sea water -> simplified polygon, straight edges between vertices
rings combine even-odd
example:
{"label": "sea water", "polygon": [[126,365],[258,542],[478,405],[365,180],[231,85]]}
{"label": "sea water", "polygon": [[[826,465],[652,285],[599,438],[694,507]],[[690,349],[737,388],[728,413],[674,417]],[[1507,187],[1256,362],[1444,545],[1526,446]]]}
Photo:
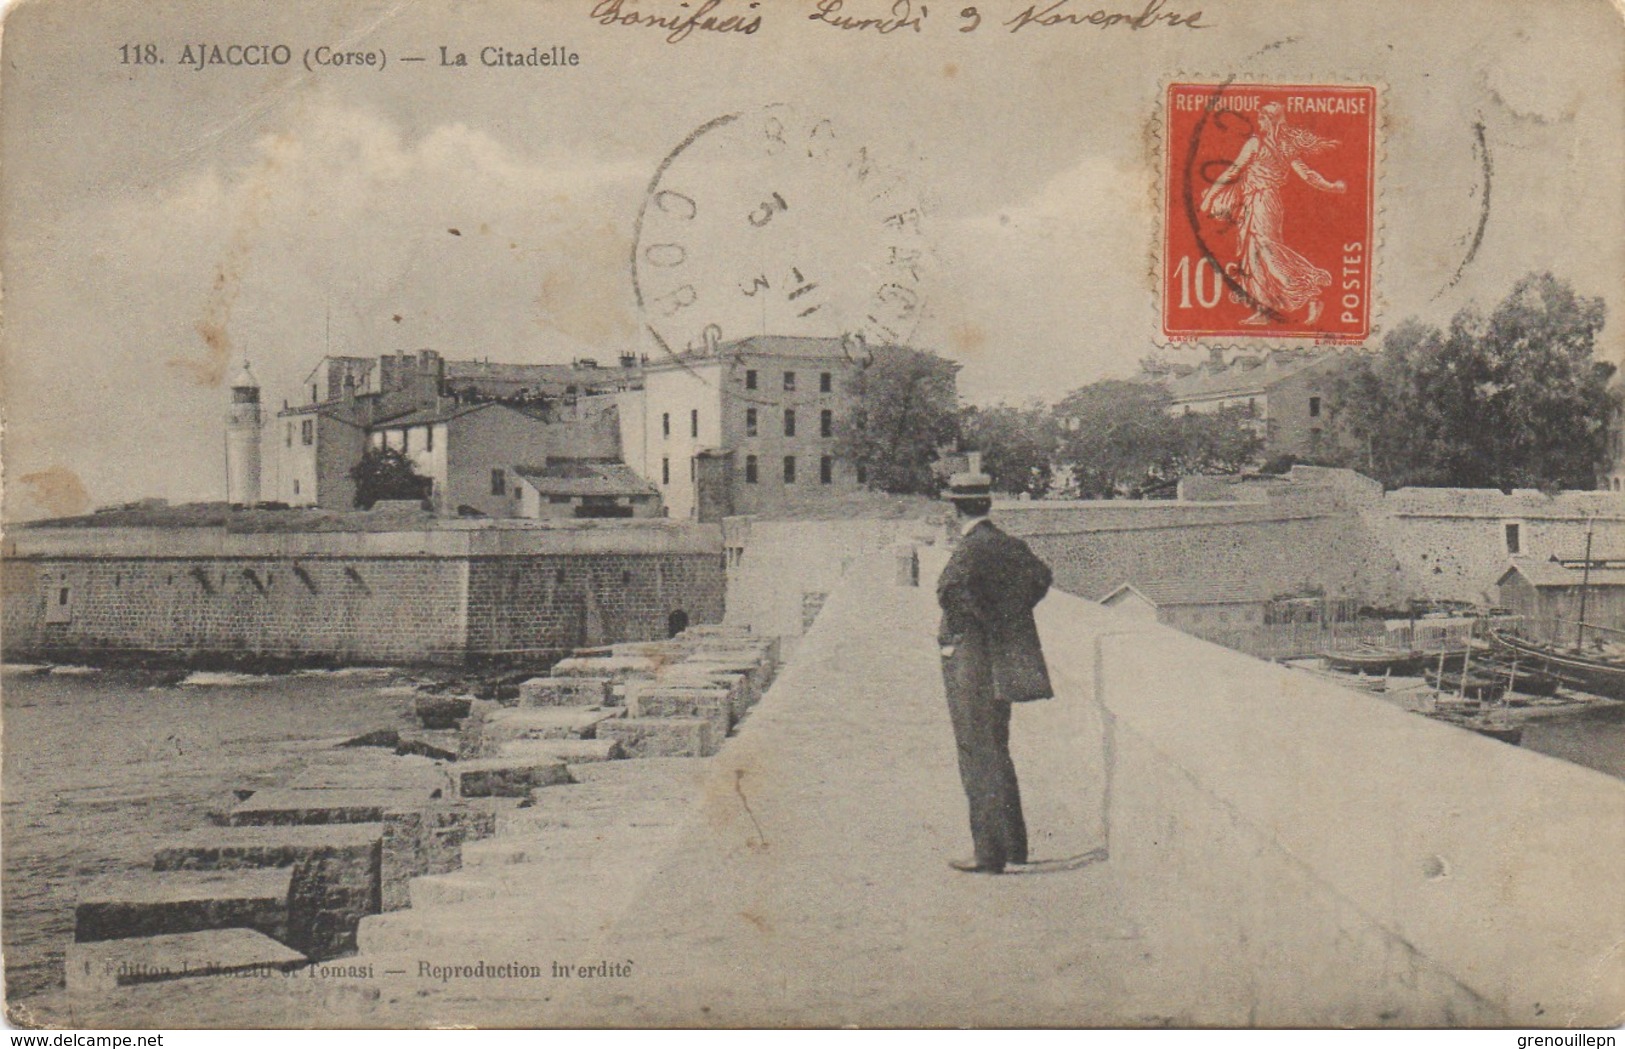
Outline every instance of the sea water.
{"label": "sea water", "polygon": [[365,674],[351,672],[223,679],[156,689],[138,676],[107,671],[81,675],[5,675],[3,682],[3,797],[0,801],[0,852],[3,856],[3,940],[9,997],[14,1000],[61,986],[63,955],[73,936],[75,902],[82,884],[99,875],[151,868],[154,850],[164,839],[205,826],[209,812],[227,807],[233,788],[264,788],[286,781],[315,750],[374,728],[409,728],[412,701],[386,672]]}

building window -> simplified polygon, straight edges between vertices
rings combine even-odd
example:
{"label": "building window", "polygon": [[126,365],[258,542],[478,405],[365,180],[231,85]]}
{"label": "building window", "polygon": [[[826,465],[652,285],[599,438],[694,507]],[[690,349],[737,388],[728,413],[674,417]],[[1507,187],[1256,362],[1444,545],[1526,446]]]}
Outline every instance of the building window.
{"label": "building window", "polygon": [[1521,553],[1521,528],[1520,523],[1513,522],[1504,524],[1506,550],[1508,554],[1515,555]]}
{"label": "building window", "polygon": [[1249,397],[1247,402],[1246,413],[1247,417],[1252,418],[1256,417],[1257,413],[1256,398]]}
{"label": "building window", "polygon": [[829,409],[823,409],[820,414],[820,433],[821,437],[828,438],[833,436],[833,411]]}
{"label": "building window", "polygon": [[794,437],[796,433],[796,428],[795,411],[792,409],[785,409],[784,414],[784,436],[789,437]]}
{"label": "building window", "polygon": [[1313,396],[1309,398],[1309,415],[1313,418],[1321,416],[1321,398],[1317,396]]}
{"label": "building window", "polygon": [[796,373],[792,371],[785,371],[783,378],[783,388],[787,391],[794,391],[796,388]]}
{"label": "building window", "polygon": [[820,392],[824,393],[828,393],[832,392],[832,374],[828,372],[824,372],[820,374]]}
{"label": "building window", "polygon": [[503,469],[494,467],[491,471],[491,495],[501,496],[506,493],[506,488],[505,473]]}
{"label": "building window", "polygon": [[699,429],[699,413],[697,409],[691,410],[691,438],[697,438]]}
{"label": "building window", "polygon": [[671,430],[670,413],[662,413],[662,433],[663,437],[669,438]]}
{"label": "building window", "polygon": [[745,371],[745,385],[746,389],[754,390],[758,388],[757,371],[753,369]]}
{"label": "building window", "polygon": [[833,475],[833,458],[827,455],[820,458],[820,484],[832,484]]}
{"label": "building window", "polygon": [[306,446],[314,445],[314,421],[308,419],[301,422],[301,443]]}
{"label": "building window", "polygon": [[796,461],[794,456],[785,456],[783,462],[783,471],[784,483],[789,484],[795,483],[796,469]]}
{"label": "building window", "polygon": [[301,493],[301,485],[299,479],[294,479],[292,483],[293,494],[298,495]]}
{"label": "building window", "polygon": [[425,427],[425,451],[432,452],[434,449],[434,428],[431,424],[430,426]]}
{"label": "building window", "polygon": [[755,408],[747,408],[745,416],[745,432],[747,437],[754,437],[758,435],[758,410]]}
{"label": "building window", "polygon": [[291,448],[293,444],[293,425],[291,422],[286,424],[285,441],[285,446]]}
{"label": "building window", "polygon": [[856,467],[856,481],[860,484],[866,484],[867,480],[867,470],[865,464],[859,463]]}
{"label": "building window", "polygon": [[758,483],[758,459],[756,455],[747,455],[745,461],[745,482],[748,484],[754,484]]}
{"label": "building window", "polygon": [[670,485],[670,462],[669,458],[662,458],[662,478],[661,483],[664,485]]}
{"label": "building window", "polygon": [[402,433],[401,449],[402,453],[409,453],[410,449],[410,428],[403,428]]}

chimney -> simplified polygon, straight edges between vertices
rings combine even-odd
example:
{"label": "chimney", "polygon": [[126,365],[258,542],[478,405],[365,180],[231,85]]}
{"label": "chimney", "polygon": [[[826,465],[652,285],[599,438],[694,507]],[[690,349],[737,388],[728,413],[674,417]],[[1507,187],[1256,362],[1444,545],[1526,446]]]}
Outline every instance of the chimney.
{"label": "chimney", "polygon": [[1218,370],[1224,366],[1224,357],[1223,348],[1219,346],[1211,346],[1209,349],[1209,362],[1214,370]]}

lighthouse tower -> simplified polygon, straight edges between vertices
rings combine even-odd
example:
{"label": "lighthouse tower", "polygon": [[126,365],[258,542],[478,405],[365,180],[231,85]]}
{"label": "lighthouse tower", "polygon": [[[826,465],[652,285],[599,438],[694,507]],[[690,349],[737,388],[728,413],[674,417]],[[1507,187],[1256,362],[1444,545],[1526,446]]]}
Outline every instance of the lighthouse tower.
{"label": "lighthouse tower", "polygon": [[261,500],[261,439],[262,415],[259,384],[245,359],[243,368],[231,384],[231,399],[227,421],[226,442],[227,464],[227,503],[252,506]]}

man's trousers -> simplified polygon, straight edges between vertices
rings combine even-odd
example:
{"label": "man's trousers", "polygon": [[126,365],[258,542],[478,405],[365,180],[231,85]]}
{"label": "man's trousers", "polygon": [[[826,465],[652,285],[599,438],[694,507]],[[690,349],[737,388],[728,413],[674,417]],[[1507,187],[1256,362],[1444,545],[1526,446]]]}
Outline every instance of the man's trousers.
{"label": "man's trousers", "polygon": [[995,695],[985,639],[977,635],[957,638],[953,654],[941,658],[949,711],[956,741],[960,775],[969,804],[970,824],[977,862],[981,866],[995,868],[1028,862],[1027,839],[1016,774],[1009,750],[1010,704]]}

